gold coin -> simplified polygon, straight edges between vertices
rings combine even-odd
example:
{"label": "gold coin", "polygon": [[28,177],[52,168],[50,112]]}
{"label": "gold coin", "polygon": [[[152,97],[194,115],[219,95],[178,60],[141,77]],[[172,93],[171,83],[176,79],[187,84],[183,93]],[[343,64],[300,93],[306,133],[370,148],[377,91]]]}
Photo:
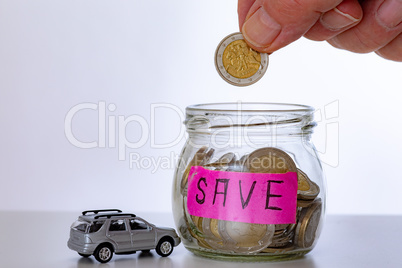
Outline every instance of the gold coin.
{"label": "gold coin", "polygon": [[275,224],[275,232],[280,231],[282,231],[286,229],[291,225],[293,224]]}
{"label": "gold coin", "polygon": [[211,219],[210,222],[210,229],[213,235],[219,239],[221,239],[220,234],[219,236],[218,226],[219,220],[215,219]]}
{"label": "gold coin", "polygon": [[295,164],[291,157],[285,152],[277,148],[269,147],[257,149],[248,156],[246,162],[245,160],[245,165],[250,172],[255,173],[275,173],[298,172]]}
{"label": "gold coin", "polygon": [[198,150],[194,155],[194,156],[189,163],[186,168],[183,174],[181,182],[181,192],[183,195],[187,195],[186,190],[187,189],[188,177],[191,167],[196,166],[200,166],[204,164],[209,161],[209,160],[212,156],[214,152],[214,149],[210,148],[209,150],[206,146],[204,146]]}
{"label": "gold coin", "polygon": [[264,53],[260,53],[255,51],[247,45],[241,33],[234,33],[227,36],[221,41],[216,50],[215,55],[215,65],[219,74],[224,80],[233,85],[240,86],[245,86],[250,85],[256,82],[265,74],[268,64],[268,54]]}
{"label": "gold coin", "polygon": [[298,223],[296,228],[295,235],[295,241],[297,245],[302,248],[308,248],[313,245],[316,237],[316,233],[321,219],[322,203],[320,198],[312,203],[309,207],[303,209]]}
{"label": "gold coin", "polygon": [[190,228],[190,232],[195,239],[196,239],[199,246],[202,247],[210,249],[212,249],[212,248],[205,240],[205,236],[204,231],[202,227],[202,224],[203,218],[191,215],[191,218],[194,228],[192,231]]}
{"label": "gold coin", "polygon": [[191,215],[192,220],[194,224],[194,225],[200,233],[203,233],[202,224],[202,220],[203,218],[196,216]]}
{"label": "gold coin", "polygon": [[312,204],[313,200],[307,200],[301,199],[297,199],[297,207],[306,208],[310,206]]}
{"label": "gold coin", "polygon": [[318,185],[309,179],[307,175],[302,170],[298,169],[298,188],[297,195],[298,199],[311,200],[315,199],[318,195],[320,191],[320,189]]}
{"label": "gold coin", "polygon": [[275,227],[275,231],[274,236],[272,240],[272,243],[268,246],[274,248],[284,247],[289,245],[293,242],[294,236],[294,231],[296,227],[296,224],[276,224]]}
{"label": "gold coin", "polygon": [[202,227],[206,237],[211,237],[209,238],[221,240],[221,238],[219,234],[218,227],[219,220],[215,219],[207,218],[203,218]]}
{"label": "gold coin", "polygon": [[273,249],[284,248],[293,247],[293,246],[295,235],[296,224],[287,224],[287,226],[281,225],[276,225],[276,228],[272,242],[268,247]]}
{"label": "gold coin", "polygon": [[227,45],[224,51],[222,56],[223,64],[227,72],[234,77],[243,79],[248,78],[254,75],[259,69],[261,65],[261,55],[257,52],[250,48],[244,40],[240,39],[232,42]]}
{"label": "gold coin", "polygon": [[288,252],[292,250],[296,249],[293,245],[289,245],[289,246],[282,248],[273,248],[269,247],[262,250],[260,253],[265,253],[280,254]]}

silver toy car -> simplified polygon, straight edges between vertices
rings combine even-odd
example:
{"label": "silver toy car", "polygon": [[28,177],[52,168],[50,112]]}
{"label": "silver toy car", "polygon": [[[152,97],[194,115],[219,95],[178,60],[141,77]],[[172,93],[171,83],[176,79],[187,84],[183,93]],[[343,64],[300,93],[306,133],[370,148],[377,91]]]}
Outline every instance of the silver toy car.
{"label": "silver toy car", "polygon": [[83,211],[77,220],[72,224],[70,232],[70,238],[68,241],[68,247],[73,250],[78,252],[79,256],[88,257],[92,254],[99,262],[104,263],[108,262],[112,258],[113,254],[131,254],[137,251],[149,252],[151,249],[155,249],[158,254],[163,257],[169,256],[172,252],[174,247],[180,244],[180,239],[173,228],[158,227],[133,214],[125,213],[117,209],[105,209],[101,210],[93,210]]}

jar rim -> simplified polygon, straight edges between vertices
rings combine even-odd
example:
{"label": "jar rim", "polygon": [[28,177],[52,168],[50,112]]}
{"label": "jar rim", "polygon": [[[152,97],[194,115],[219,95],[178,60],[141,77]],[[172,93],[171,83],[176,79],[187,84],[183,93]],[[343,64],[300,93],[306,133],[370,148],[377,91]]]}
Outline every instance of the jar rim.
{"label": "jar rim", "polygon": [[314,112],[314,108],[310,106],[301,104],[280,103],[266,102],[222,102],[218,103],[210,103],[198,104],[187,106],[186,110],[190,112],[203,112],[228,113],[235,112],[260,113],[277,113],[300,112]]}

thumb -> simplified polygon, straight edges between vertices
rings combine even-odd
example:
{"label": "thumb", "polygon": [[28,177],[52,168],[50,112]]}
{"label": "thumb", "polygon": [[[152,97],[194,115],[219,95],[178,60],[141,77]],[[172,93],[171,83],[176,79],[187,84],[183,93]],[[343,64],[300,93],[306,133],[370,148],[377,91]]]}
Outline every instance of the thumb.
{"label": "thumb", "polygon": [[[319,19],[321,14],[336,7],[343,0],[328,0],[324,1],[316,0],[306,0],[302,1],[294,0],[255,0],[250,7],[250,0],[238,0],[238,8],[240,28],[247,43],[254,49],[258,51],[270,53],[283,47],[298,39],[306,33]],[[245,9],[249,8],[244,20]]]}

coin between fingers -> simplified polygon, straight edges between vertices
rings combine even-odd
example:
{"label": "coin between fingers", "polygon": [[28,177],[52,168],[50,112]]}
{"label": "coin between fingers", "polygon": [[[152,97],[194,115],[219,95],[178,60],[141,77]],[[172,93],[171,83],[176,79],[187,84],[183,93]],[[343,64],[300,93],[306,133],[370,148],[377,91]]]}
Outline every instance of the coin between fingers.
{"label": "coin between fingers", "polygon": [[249,47],[245,41],[241,33],[234,33],[227,36],[221,41],[216,50],[215,55],[215,66],[220,76],[227,82],[236,86],[248,86],[258,81],[266,72],[268,64],[268,54],[258,52]]}

